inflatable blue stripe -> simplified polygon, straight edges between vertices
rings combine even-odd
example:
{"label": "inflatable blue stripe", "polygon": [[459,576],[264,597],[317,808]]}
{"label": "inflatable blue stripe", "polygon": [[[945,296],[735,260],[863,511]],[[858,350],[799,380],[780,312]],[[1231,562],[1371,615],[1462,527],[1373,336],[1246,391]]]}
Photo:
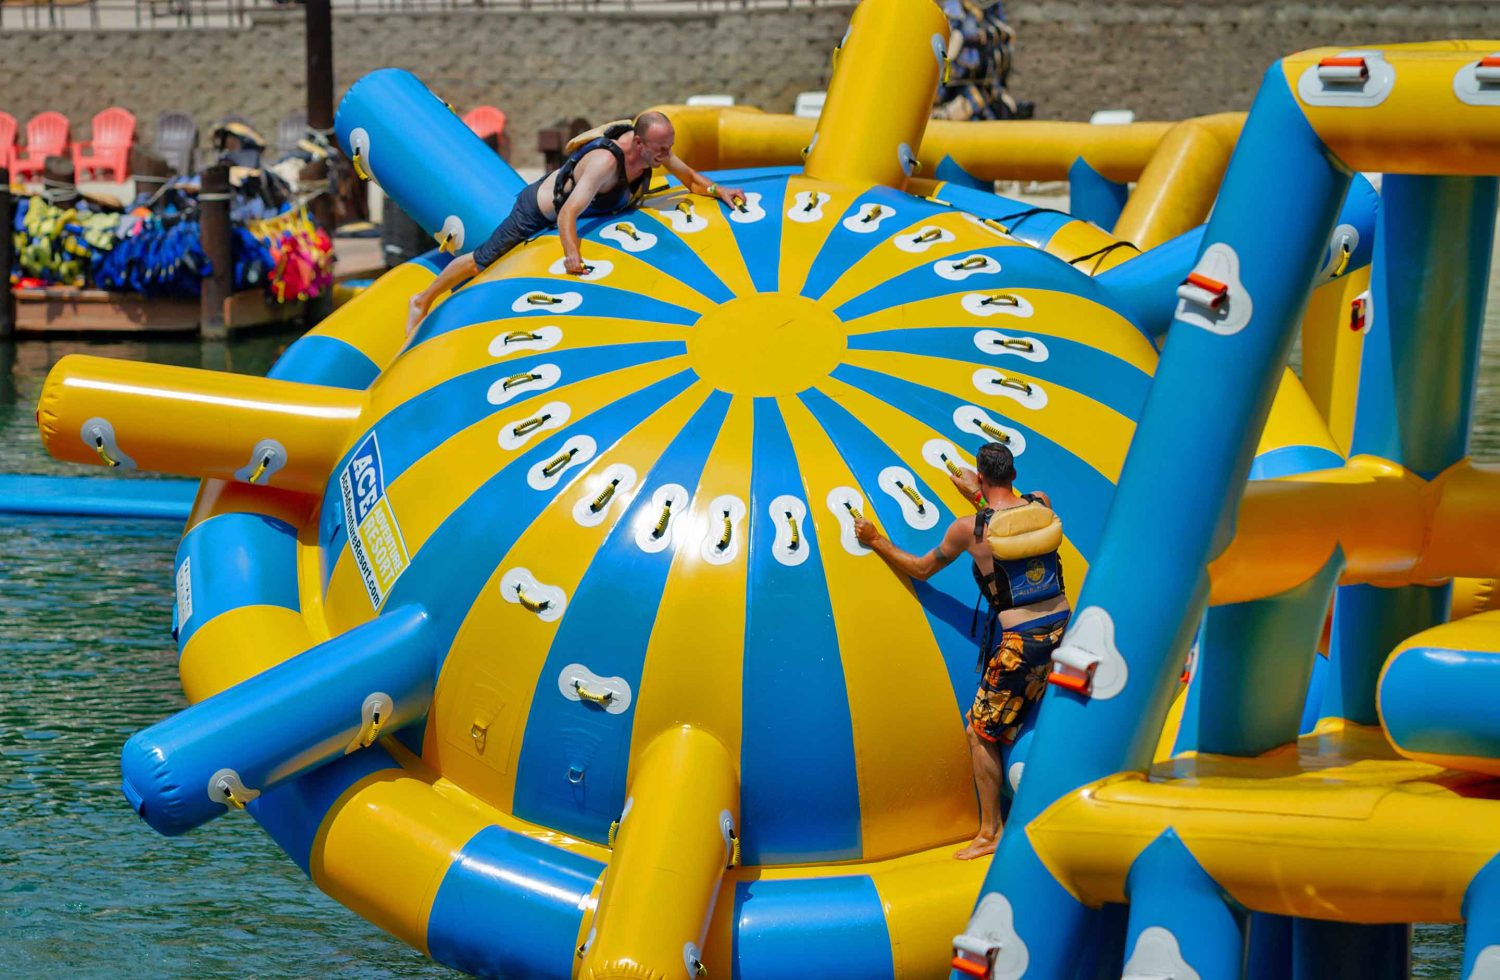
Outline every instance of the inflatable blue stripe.
{"label": "inflatable blue stripe", "polygon": [[[883,531],[899,547],[915,555],[924,555],[939,545],[955,516],[946,509],[919,472],[914,472],[914,487],[937,516],[937,522],[928,530],[913,529],[906,521],[900,505],[878,485],[878,473],[888,465],[906,465],[896,452],[846,410],[820,391],[808,391],[799,396],[827,433],[855,477]],[[944,663],[959,708],[966,709],[972,700],[975,684],[974,667],[977,655],[974,639],[968,637],[977,590],[964,560],[950,564],[927,582],[911,581]]]}
{"label": "inflatable blue stripe", "polygon": [[246,809],[305,874],[311,875],[310,862],[315,839],[325,817],[337,799],[358,782],[373,773],[401,769],[393,757],[378,742],[369,747],[336,759],[321,767],[271,789],[247,804]]}
{"label": "inflatable blue stripe", "polygon": [[[978,293],[1017,288],[1053,290],[1072,293],[1087,299],[1096,299],[1098,291],[1090,278],[1061,260],[1046,253],[1012,246],[996,246],[987,248],[972,248],[941,254],[934,251],[922,265],[907,271],[843,303],[834,312],[845,322],[887,309],[922,300],[958,293]],[[975,274],[960,280],[950,280],[939,275],[934,267],[937,262],[956,262],[972,255],[985,255],[1000,264],[1000,272]]]}
{"label": "inflatable blue stripe", "polygon": [[267,373],[268,378],[329,386],[354,390],[365,390],[380,373],[380,368],[362,352],[343,340],[323,335],[306,335],[293,342]]}
{"label": "inflatable blue stripe", "polygon": [[437,248],[410,260],[411,263],[420,265],[437,275],[441,273],[454,258],[452,254],[443,252]]}
{"label": "inflatable blue stripe", "polygon": [[[949,213],[950,209],[883,187],[876,187],[858,197],[838,219],[811,266],[801,289],[801,295],[817,300],[854,265],[879,246],[892,247],[893,233],[939,214]],[[884,231],[859,233],[848,230],[844,225],[845,220],[858,214],[867,204],[877,204],[893,213],[882,217],[880,226]]]}
{"label": "inflatable blue stripe", "polygon": [[[1018,482],[1023,489],[1042,489],[1049,495],[1064,523],[1065,534],[1088,562],[1092,560],[1114,492],[1114,484],[1085,461],[1016,420],[991,410],[991,416],[1020,431],[1026,440],[1026,451],[1017,458]],[[972,452],[984,443],[980,437],[958,429],[953,422],[953,412],[967,403],[947,393],[891,376],[846,364],[836,369],[832,376],[893,405],[901,405],[908,414]]]}
{"label": "inflatable blue stripe", "polygon": [[984,180],[973,175],[954,160],[951,155],[945,155],[934,170],[933,175],[935,180],[945,183],[950,183],[962,188],[980,190],[988,194],[993,194],[995,182],[991,180]]}
{"label": "inflatable blue stripe", "polygon": [[635,709],[613,714],[583,702],[566,700],[558,690],[558,676],[567,665],[580,662],[599,677],[622,677],[637,693],[659,605],[677,547],[696,547],[696,540],[677,539],[671,548],[647,554],[635,543],[634,530],[641,522],[656,520],[650,494],[668,482],[695,489],[732,399],[724,392],[714,392],[681,430],[650,472],[643,477],[640,491],[595,554],[559,626],[539,676],[527,720],[516,772],[514,814],[524,820],[603,843],[623,804]]}
{"label": "inflatable blue stripe", "polygon": [[863,876],[747,881],[736,884],[733,910],[734,980],[779,980],[790,977],[855,977],[865,980],[894,977],[892,946],[882,901],[871,877]]}
{"label": "inflatable blue stripe", "polygon": [[[836,632],[813,519],[818,503],[809,500],[776,399],[756,398],[751,473],[751,541],[762,542],[750,550],[742,678],[741,811],[743,860],[750,865],[857,859],[861,854],[861,817],[851,721]],[[807,505],[809,517],[802,522],[802,545],[810,554],[799,566],[782,565],[764,543],[774,541],[781,516],[769,513],[770,502],[782,494],[794,495]]]}
{"label": "inflatable blue stripe", "polygon": [[1416,633],[1446,620],[1451,606],[1451,582],[1438,586],[1412,585],[1389,588],[1366,584],[1341,585],[1337,587],[1332,617],[1326,682],[1321,701],[1321,718],[1338,718],[1373,727],[1382,723],[1377,709],[1378,659],[1372,658],[1371,651],[1387,652]]}
{"label": "inflatable blue stripe", "polygon": [[0,474],[0,513],[186,520],[199,486],[194,481],[143,479],[111,479],[92,477]]}
{"label": "inflatable blue stripe", "polygon": [[568,438],[585,433],[595,439],[601,454],[642,420],[698,380],[693,372],[685,370],[623,397],[600,410],[555,430],[476,490],[441,523],[392,588],[386,604],[391,608],[414,601],[430,610],[429,642],[445,655],[476,597],[474,582],[483,583],[520,536],[552,501],[571,486],[571,480],[563,480],[550,490],[535,491],[526,480],[531,465],[554,458]]}
{"label": "inflatable blue stripe", "polygon": [[1344,466],[1344,459],[1336,453],[1324,447],[1301,445],[1292,445],[1270,450],[1255,457],[1250,468],[1249,480],[1270,479]]}
{"label": "inflatable blue stripe", "polygon": [[[1028,321],[999,317],[1002,322],[989,327],[948,327],[940,326],[890,330],[851,336],[848,340],[850,349],[898,352],[949,358],[1006,372],[1012,371],[1070,388],[1106,405],[1133,420],[1138,417],[1150,385],[1150,376],[1135,366],[1104,351],[1070,340],[1046,335],[1042,330],[1033,330]],[[1037,362],[1014,355],[993,355],[982,352],[973,341],[982,329],[996,329],[1013,336],[1036,335],[1047,345],[1048,359]]]}
{"label": "inflatable blue stripe", "polygon": [[1156,338],[1166,333],[1173,322],[1178,301],[1176,288],[1191,270],[1201,249],[1205,228],[1201,226],[1183,233],[1102,273],[1093,281],[1103,290],[1112,306],[1148,337]]}
{"label": "inflatable blue stripe", "polygon": [[1074,216],[1058,210],[1034,205],[1004,196],[949,183],[941,188],[940,197],[958,208],[979,216],[999,220],[1009,229],[1012,237],[1041,249],[1045,248],[1057,231],[1076,220]]}
{"label": "inflatable blue stripe", "polygon": [[1110,229],[1117,223],[1129,194],[1129,184],[1113,181],[1101,175],[1080,156],[1069,168],[1069,211],[1079,219],[1089,221],[1103,229]]}
{"label": "inflatable blue stripe", "polygon": [[[578,223],[579,232],[582,237],[650,265],[716,303],[722,304],[734,298],[735,294],[712,270],[696,252],[666,226],[656,219],[649,210],[642,209],[619,214],[592,218]],[[622,222],[631,222],[639,229],[655,235],[658,239],[654,247],[638,252],[628,252],[616,240],[604,238],[599,232]]]}
{"label": "inflatable blue stripe", "polygon": [[[501,361],[446,380],[399,405],[377,421],[342,458],[333,473],[343,470],[368,433],[375,433],[379,445],[384,482],[387,487],[416,462],[440,447],[445,439],[498,412],[513,412],[530,403],[568,397],[560,391],[567,385],[629,367],[687,353],[684,342],[662,341],[540,352],[530,357]],[[319,540],[322,546],[322,583],[325,589],[341,556],[347,534],[340,497],[341,490],[336,476],[326,487],[320,517]],[[526,392],[500,406],[491,405],[486,394],[495,381],[530,370],[543,363],[557,366],[561,375],[557,386]]]}
{"label": "inflatable blue stripe", "polygon": [[[701,317],[697,312],[630,291],[573,278],[517,277],[474,283],[461,289],[425,317],[412,342],[411,349],[446,333],[477,323],[522,317],[542,324],[573,316],[602,317],[691,326]],[[534,293],[544,293],[555,296],[572,292],[580,293],[583,301],[572,310],[562,314],[549,304],[527,307],[519,312],[512,308],[514,301]]]}
{"label": "inflatable blue stripe", "polygon": [[[179,586],[179,607],[190,610],[178,623],[179,649],[184,649],[201,627],[226,611],[252,605],[270,605],[300,610],[296,570],[296,528],[280,520],[254,513],[229,513],[212,517],[188,531],[179,545],[174,570]],[[190,589],[190,601],[184,606],[183,583]]]}
{"label": "inflatable blue stripe", "polygon": [[705,176],[718,183],[743,186],[748,189],[761,190],[760,184],[778,178],[802,173],[802,166],[781,166],[736,168],[704,172]]}
{"label": "inflatable blue stripe", "polygon": [[473,975],[487,977],[570,977],[575,963],[575,949],[588,897],[604,868],[603,864],[493,825],[479,832],[465,844],[439,886],[428,918],[427,945],[434,960]]}
{"label": "inflatable blue stripe", "polygon": [[779,288],[779,270],[783,224],[781,213],[784,207],[787,178],[781,177],[770,180],[745,182],[745,189],[762,194],[760,205],[767,214],[762,220],[746,223],[728,222],[756,291],[773,292]]}

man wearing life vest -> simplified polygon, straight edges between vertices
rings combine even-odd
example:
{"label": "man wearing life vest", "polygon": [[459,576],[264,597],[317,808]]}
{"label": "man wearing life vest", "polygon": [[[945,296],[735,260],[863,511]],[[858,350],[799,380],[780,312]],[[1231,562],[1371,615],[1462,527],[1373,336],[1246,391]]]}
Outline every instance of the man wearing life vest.
{"label": "man wearing life vest", "polygon": [[439,296],[483,270],[513,248],[555,225],[558,229],[568,274],[582,275],[588,270],[580,255],[577,220],[581,217],[616,213],[637,204],[646,193],[654,167],[664,167],[692,193],[717,198],[732,207],[744,200],[744,191],[708,181],[671,152],[676,134],[668,117],[659,112],[646,111],[634,121],[624,120],[581,135],[569,144],[569,155],[561,166],[526,187],[517,196],[512,211],[482,246],[450,263],[434,282],[411,299],[406,333],[410,336]]}
{"label": "man wearing life vest", "polygon": [[951,524],[937,548],[919,558],[895,546],[866,519],[855,520],[858,541],[875,551],[896,571],[926,581],[966,551],[973,561],[973,574],[988,609],[980,643],[979,667],[983,674],[966,720],[974,774],[980,802],[980,828],[974,840],[954,855],[964,861],[994,852],[1000,831],[1001,743],[1013,743],[1026,713],[1046,690],[1051,654],[1060,641],[1070,614],[1058,551],[1063,529],[1045,493],[1016,494],[1013,485],[1016,474],[1013,455],[1005,445],[992,441],[981,448],[976,457],[977,474],[964,471],[952,481],[980,509],[977,514],[960,517]]}

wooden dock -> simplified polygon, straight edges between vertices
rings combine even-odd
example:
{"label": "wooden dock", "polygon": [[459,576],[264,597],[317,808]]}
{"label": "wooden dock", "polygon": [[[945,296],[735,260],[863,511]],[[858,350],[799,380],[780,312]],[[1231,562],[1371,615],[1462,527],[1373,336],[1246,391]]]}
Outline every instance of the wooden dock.
{"label": "wooden dock", "polygon": [[[76,333],[199,333],[203,313],[199,299],[175,298],[153,298],[94,289],[66,287],[15,290],[15,329],[18,334]],[[297,320],[303,316],[305,304],[298,302],[279,304],[269,300],[258,288],[233,294],[224,301],[224,328],[229,332]]]}

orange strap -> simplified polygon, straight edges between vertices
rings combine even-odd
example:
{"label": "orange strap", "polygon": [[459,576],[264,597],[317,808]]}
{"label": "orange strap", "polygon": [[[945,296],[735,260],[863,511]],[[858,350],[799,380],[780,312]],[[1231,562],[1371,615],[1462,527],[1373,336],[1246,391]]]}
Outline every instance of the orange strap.
{"label": "orange strap", "polygon": [[1059,687],[1081,694],[1087,694],[1091,679],[1088,675],[1078,676],[1070,674],[1064,674],[1054,670],[1048,677],[1048,682]]}
{"label": "orange strap", "polygon": [[977,963],[962,956],[955,956],[951,963],[952,968],[957,971],[978,978],[986,978],[989,973],[989,967],[985,964]]}

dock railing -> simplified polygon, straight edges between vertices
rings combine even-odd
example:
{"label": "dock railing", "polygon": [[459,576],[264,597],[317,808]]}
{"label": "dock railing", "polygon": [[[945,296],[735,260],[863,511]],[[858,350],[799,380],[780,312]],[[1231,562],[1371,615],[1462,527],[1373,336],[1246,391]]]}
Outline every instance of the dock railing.
{"label": "dock railing", "polygon": [[[0,0],[0,31],[33,30],[81,30],[162,28],[245,27],[261,18],[302,16],[303,4],[295,0],[85,0]],[[701,13],[718,11],[852,5],[852,0],[333,0],[334,13],[424,13],[497,10],[518,11]]]}

